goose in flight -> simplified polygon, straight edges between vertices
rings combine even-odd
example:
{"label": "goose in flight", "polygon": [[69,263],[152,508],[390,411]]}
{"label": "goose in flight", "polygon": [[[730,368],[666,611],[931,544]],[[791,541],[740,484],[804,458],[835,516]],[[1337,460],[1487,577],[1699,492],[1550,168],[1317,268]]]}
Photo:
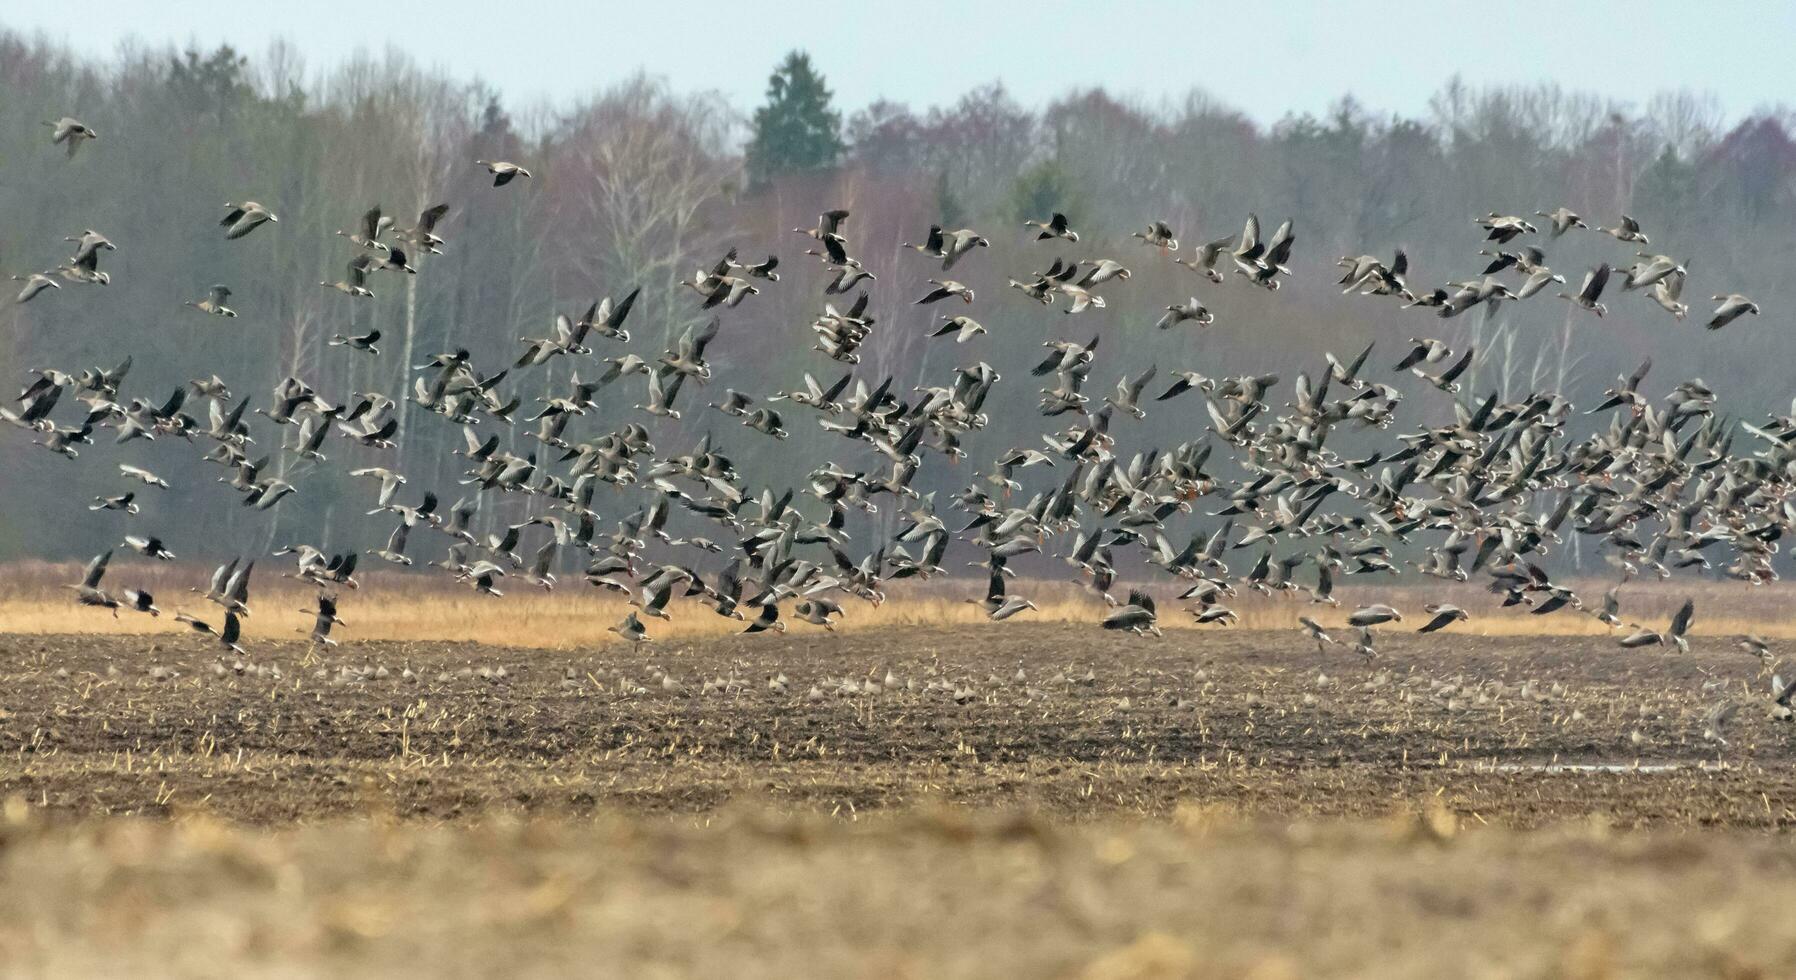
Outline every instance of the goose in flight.
{"label": "goose in flight", "polygon": [[1417,633],[1430,633],[1438,631],[1455,622],[1469,620],[1469,614],[1462,608],[1448,604],[1429,604],[1424,606],[1424,611],[1432,615],[1429,622],[1418,628]]}
{"label": "goose in flight", "polygon": [[1166,221],[1156,220],[1149,223],[1144,231],[1134,232],[1131,236],[1143,240],[1145,244],[1159,249],[1163,254],[1178,251],[1179,242],[1174,233]]}
{"label": "goose in flight", "polygon": [[1194,295],[1182,303],[1176,303],[1167,307],[1165,312],[1156,323],[1157,329],[1166,330],[1185,322],[1194,322],[1201,326],[1206,326],[1213,322],[1214,316]]}
{"label": "goose in flight", "polygon": [[1395,621],[1402,621],[1403,617],[1399,611],[1388,605],[1382,604],[1373,604],[1361,608],[1349,615],[1347,622],[1352,627],[1363,628]]}
{"label": "goose in flight", "polygon": [[1706,324],[1707,329],[1714,330],[1722,328],[1745,314],[1760,315],[1760,307],[1742,294],[1714,295],[1713,299],[1720,304],[1711,318]]}
{"label": "goose in flight", "polygon": [[279,217],[256,201],[248,201],[240,204],[230,203],[224,206],[229,209],[219,225],[226,227],[226,240],[234,240],[242,238],[264,224],[271,222],[279,223]]}
{"label": "goose in flight", "polygon": [[1219,257],[1230,249],[1234,242],[1232,237],[1199,244],[1189,258],[1174,258],[1174,262],[1203,275],[1213,283],[1219,284],[1224,281],[1224,275],[1215,267]]}
{"label": "goose in flight", "polygon": [[167,549],[159,537],[153,536],[128,535],[122,545],[147,557],[163,561],[169,561],[175,558],[175,554]]}
{"label": "goose in flight", "polygon": [[109,550],[90,560],[86,566],[80,583],[63,587],[77,592],[77,601],[82,605],[106,608],[112,611],[116,619],[120,603],[118,599],[99,588],[113,551]]}
{"label": "goose in flight", "polygon": [[53,128],[52,144],[65,144],[68,157],[72,160],[82,142],[99,139],[97,131],[76,119],[64,116],[54,121],[47,121],[43,124]]}
{"label": "goose in flight", "polygon": [[475,160],[476,164],[485,168],[493,177],[492,187],[502,187],[518,177],[532,177],[531,172],[517,164],[507,161],[497,161]]}
{"label": "goose in flight", "polygon": [[1143,636],[1147,635],[1162,636],[1162,632],[1158,625],[1154,599],[1141,589],[1130,590],[1127,603],[1108,614],[1102,622],[1102,628],[1109,630],[1127,631]]}
{"label": "goose in flight", "polygon": [[1071,243],[1078,243],[1079,235],[1069,227],[1069,223],[1065,214],[1055,211],[1047,221],[1029,220],[1024,222],[1025,227],[1034,228],[1039,231],[1035,240],[1063,239]]}
{"label": "goose in flight", "polygon": [[632,611],[616,624],[606,629],[616,634],[621,638],[632,643],[642,643],[651,641],[643,624],[638,618],[636,613]]}
{"label": "goose in flight", "polygon": [[370,254],[360,254],[346,265],[346,279],[335,281],[319,281],[320,286],[336,290],[352,297],[361,298],[372,298],[375,294],[366,285],[366,279],[369,272],[375,265],[376,260]]}
{"label": "goose in flight", "polygon": [[441,255],[440,245],[445,244],[445,240],[434,233],[435,228],[450,210],[450,205],[446,203],[430,207],[421,212],[416,227],[407,229],[396,228],[391,232],[394,238],[417,246],[420,251],[428,254]]}
{"label": "goose in flight", "polygon": [[241,623],[236,613],[226,611],[222,629],[216,629],[207,622],[196,618],[184,612],[178,611],[175,616],[176,621],[188,625],[193,631],[215,638],[221,646],[241,656],[245,651],[237,642],[241,635]]}
{"label": "goose in flight", "polygon": [[382,215],[381,207],[377,205],[363,214],[354,230],[349,231],[337,230],[334,234],[347,238],[353,243],[366,249],[386,252],[390,247],[379,239],[382,233],[393,224],[393,218]]}
{"label": "goose in flight", "polygon": [[224,284],[216,284],[209,288],[207,296],[197,301],[188,301],[183,304],[194,308],[205,314],[233,318],[237,316],[237,312],[225,304],[232,294],[232,290]]}
{"label": "goose in flight", "polygon": [[339,334],[335,335],[328,341],[328,346],[344,346],[374,355],[379,355],[380,351],[375,345],[382,336],[381,331],[376,329],[362,335],[349,335]]}
{"label": "goose in flight", "polygon": [[1650,240],[1642,231],[1639,222],[1630,216],[1623,214],[1620,223],[1615,228],[1601,227],[1597,230],[1621,241],[1636,243],[1642,245],[1650,245]]}
{"label": "goose in flight", "polygon": [[943,324],[929,335],[933,338],[954,335],[956,343],[964,343],[979,334],[986,333],[986,328],[971,317],[961,315],[951,316],[943,315]]}
{"label": "goose in flight", "polygon": [[1694,600],[1687,598],[1673,617],[1667,629],[1663,633],[1637,625],[1634,632],[1618,641],[1621,647],[1630,649],[1653,645],[1675,644],[1683,653],[1689,653],[1689,644],[1685,636],[1694,619]]}
{"label": "goose in flight", "polygon": [[926,305],[952,297],[957,297],[969,304],[973,302],[975,294],[974,289],[954,280],[939,280],[931,279],[927,282],[937,287],[916,301],[914,305]]}
{"label": "goose in flight", "polygon": [[1552,227],[1551,237],[1558,238],[1572,227],[1583,228],[1588,228],[1587,223],[1578,215],[1562,205],[1551,212],[1537,211],[1535,215],[1549,220]]}
{"label": "goose in flight", "polygon": [[1606,315],[1607,307],[1599,299],[1609,279],[1611,271],[1608,263],[1601,263],[1587,273],[1575,295],[1560,292],[1558,296],[1594,313],[1599,317]]}
{"label": "goose in flight", "polygon": [[24,276],[16,275],[10,277],[15,281],[20,281],[26,284],[15,297],[15,302],[22,304],[28,302],[47,289],[60,289],[61,285],[48,275],[43,273],[33,273]]}

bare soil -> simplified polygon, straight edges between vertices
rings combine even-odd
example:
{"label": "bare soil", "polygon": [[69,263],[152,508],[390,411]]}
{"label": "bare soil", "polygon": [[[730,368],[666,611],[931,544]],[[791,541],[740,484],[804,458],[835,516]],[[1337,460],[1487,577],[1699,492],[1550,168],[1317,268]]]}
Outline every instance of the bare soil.
{"label": "bare soil", "polygon": [[[789,813],[845,815],[940,804],[1003,808],[1077,820],[1166,815],[1195,805],[1254,819],[1375,818],[1430,805],[1477,823],[1527,829],[1595,816],[1618,828],[1711,827],[1785,832],[1796,825],[1796,725],[1770,718],[1759,662],[1720,638],[1702,638],[1693,653],[1622,650],[1606,637],[1503,638],[1386,633],[1371,664],[1338,647],[1321,652],[1295,633],[1177,631],[1160,640],[1015,621],[990,628],[908,628],[835,635],[820,631],[566,652],[436,643],[371,642],[312,652],[304,642],[257,643],[241,658],[198,637],[0,636],[0,797],[15,796],[52,819],[202,813],[256,825],[369,813],[439,819],[489,815],[704,814],[730,802]],[[1704,722],[1714,705],[1730,698],[1741,707],[1717,732]]]}

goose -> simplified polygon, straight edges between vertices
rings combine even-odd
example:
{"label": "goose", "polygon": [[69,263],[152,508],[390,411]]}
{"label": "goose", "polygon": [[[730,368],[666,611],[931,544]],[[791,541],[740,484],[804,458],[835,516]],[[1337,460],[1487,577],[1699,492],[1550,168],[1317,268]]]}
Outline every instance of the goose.
{"label": "goose", "polygon": [[1162,630],[1158,627],[1154,600],[1146,592],[1136,589],[1130,591],[1127,603],[1111,612],[1102,620],[1102,628],[1109,630],[1124,630],[1143,636],[1147,635],[1162,636]]}
{"label": "goose", "polygon": [[1438,631],[1455,622],[1469,620],[1469,615],[1464,609],[1450,604],[1428,604],[1424,606],[1424,611],[1432,615],[1431,619],[1416,631],[1420,633],[1430,633]]}
{"label": "goose", "polygon": [[840,607],[819,597],[799,601],[794,608],[794,616],[800,620],[812,625],[820,626],[829,631],[834,631],[835,624],[830,615],[840,615],[841,611]]}
{"label": "goose", "polygon": [[1524,219],[1516,216],[1506,216],[1494,211],[1482,218],[1474,219],[1475,223],[1481,226],[1488,232],[1487,239],[1500,245],[1505,244],[1523,234],[1535,233],[1538,229]]}
{"label": "goose", "polygon": [[1621,241],[1636,243],[1642,245],[1650,245],[1650,240],[1642,231],[1639,223],[1633,218],[1623,213],[1617,227],[1612,228],[1604,227],[1599,227],[1598,231],[1611,236]]}
{"label": "goose", "polygon": [[1551,212],[1537,211],[1534,215],[1549,219],[1552,226],[1552,237],[1557,238],[1561,236],[1572,227],[1583,228],[1589,227],[1581,217],[1567,208],[1562,206]]}
{"label": "goose", "polygon": [[1640,260],[1623,270],[1622,287],[1625,292],[1653,286],[1670,276],[1687,274],[1687,269],[1675,259],[1665,255],[1653,255],[1642,252],[1637,254]]}
{"label": "goose", "polygon": [[77,243],[77,251],[68,261],[72,264],[79,264],[93,255],[99,250],[116,250],[116,245],[103,234],[88,228],[79,236],[65,237],[65,241]]}
{"label": "goose", "polygon": [[[812,228],[796,228],[792,231],[821,241],[831,237],[839,237],[840,226],[850,217],[851,211],[844,209],[834,209],[820,213],[816,226]],[[939,227],[935,230],[939,235]]]}
{"label": "goose", "polygon": [[1378,655],[1375,646],[1375,638],[1370,628],[1358,628],[1355,652],[1369,661],[1377,659]]}
{"label": "goose", "polygon": [[1078,243],[1079,235],[1069,227],[1069,223],[1065,214],[1055,211],[1047,221],[1028,220],[1023,223],[1025,227],[1039,229],[1035,240],[1063,239],[1071,243]]}
{"label": "goose", "polygon": [[206,297],[197,301],[189,301],[182,304],[194,308],[205,314],[234,318],[238,312],[224,304],[233,293],[230,288],[222,284],[215,284],[210,288]]}
{"label": "goose", "polygon": [[1146,245],[1157,248],[1164,254],[1178,251],[1178,240],[1167,223],[1158,219],[1149,223],[1144,231],[1132,233],[1132,237],[1142,239]]}
{"label": "goose", "polygon": [[1566,280],[1564,276],[1553,272],[1549,269],[1542,267],[1530,273],[1516,294],[1517,299],[1526,299],[1532,297],[1543,289],[1550,283],[1564,284]]}
{"label": "goose", "polygon": [[299,612],[312,614],[314,618],[308,639],[311,643],[327,647],[336,646],[337,642],[328,635],[335,625],[346,625],[337,615],[337,597],[334,592],[322,591],[316,597],[316,605],[314,609],[300,608]]}
{"label": "goose", "polygon": [[1308,637],[1317,643],[1318,653],[1326,652],[1326,646],[1338,644],[1336,640],[1315,620],[1307,616],[1299,616],[1300,630]]}
{"label": "goose", "polygon": [[[1115,260],[1106,258],[1097,260],[1085,274],[1077,280],[1077,285],[1088,290],[1113,279],[1128,280],[1132,275],[1131,271]],[[1069,274],[1076,265],[1066,270]]]}
{"label": "goose", "polygon": [[942,269],[946,272],[964,256],[976,247],[986,247],[990,244],[989,239],[970,229],[960,229],[943,235]]}
{"label": "goose", "polygon": [[139,507],[134,501],[136,492],[127,492],[121,495],[111,496],[96,496],[93,504],[89,504],[89,511],[108,510],[123,510],[127,515],[134,516],[139,513]]}
{"label": "goose", "polygon": [[380,339],[382,335],[380,330],[375,329],[363,335],[348,335],[340,334],[334,335],[328,342],[328,346],[346,346],[354,350],[361,351],[374,355],[379,355],[379,349],[375,345]]}
{"label": "goose", "polygon": [[1712,317],[1705,325],[1707,329],[1714,330],[1720,329],[1745,314],[1759,315],[1760,307],[1742,294],[1732,293],[1712,297],[1719,305]]}
{"label": "goose", "polygon": [[113,551],[109,550],[89,560],[86,566],[80,584],[62,586],[77,592],[77,602],[82,605],[106,608],[112,611],[115,618],[120,604],[118,600],[99,587]]}
{"label": "goose", "polygon": [[1183,302],[1167,306],[1166,311],[1155,324],[1158,329],[1166,330],[1186,321],[1195,322],[1201,326],[1206,326],[1213,322],[1214,316],[1194,295]]}
{"label": "goose", "polygon": [[119,472],[126,477],[136,480],[146,485],[167,489],[169,485],[167,481],[148,470],[134,465],[120,463],[118,467]]}
{"label": "goose", "polygon": [[175,617],[176,621],[188,625],[193,631],[216,638],[220,645],[234,653],[241,655],[246,651],[237,643],[241,635],[241,624],[237,614],[226,611],[222,629],[216,629],[207,622],[196,618],[182,611],[177,611]]}
{"label": "goose", "polygon": [[971,317],[961,315],[953,316],[943,315],[943,324],[929,335],[932,339],[954,334],[956,343],[964,343],[976,336],[987,332],[986,328]]}
{"label": "goose", "polygon": [[[1063,312],[1069,315],[1081,313],[1090,308],[1105,308],[1106,304],[1104,297],[1096,295],[1083,287],[1068,283],[1061,283],[1056,287],[1059,292],[1069,297],[1071,302]],[[972,294],[968,289],[967,298]]]}
{"label": "goose", "polygon": [[521,176],[527,178],[532,176],[530,171],[514,163],[506,161],[497,161],[475,160],[476,165],[484,167],[493,177],[492,187],[500,187],[506,185],[516,178]]}
{"label": "goose", "polygon": [[1656,304],[1680,321],[1685,319],[1689,309],[1688,305],[1680,301],[1683,287],[1687,277],[1682,274],[1673,274],[1652,285],[1649,296]]}
{"label": "goose", "polygon": [[1457,393],[1460,389],[1457,379],[1469,368],[1475,353],[1474,349],[1468,347],[1459,359],[1444,371],[1438,374],[1429,374],[1419,366],[1412,368],[1412,374],[1442,391],[1449,393]]}
{"label": "goose", "polygon": [[616,624],[606,629],[616,634],[621,638],[632,643],[642,643],[651,641],[644,626],[638,618],[636,613],[632,611]]}
{"label": "goose", "polygon": [[53,121],[47,121],[43,124],[53,128],[52,144],[65,144],[68,158],[72,159],[80,146],[85,141],[99,139],[97,131],[76,119],[65,116]]}
{"label": "goose", "polygon": [[410,527],[408,523],[402,521],[397,525],[383,548],[366,552],[391,563],[408,566],[412,564],[412,560],[404,554]]}
{"label": "goose", "polygon": [[974,289],[954,280],[939,280],[931,279],[927,282],[937,287],[918,300],[913,305],[924,305],[929,304],[952,297],[958,297],[964,302],[969,304],[974,301]]}
{"label": "goose", "polygon": [[426,254],[441,255],[440,246],[447,242],[435,234],[434,229],[450,210],[450,204],[444,203],[427,208],[420,213],[417,226],[409,229],[401,229],[395,228],[392,232],[394,238],[413,244]]}
{"label": "goose", "polygon": [[1586,274],[1576,295],[1571,295],[1561,292],[1558,296],[1595,313],[1599,317],[1606,315],[1607,307],[1598,301],[1610,276],[1610,266],[1606,263],[1601,263]]}
{"label": "goose", "polygon": [[353,243],[366,249],[386,252],[390,247],[379,240],[380,235],[394,223],[392,217],[383,217],[381,208],[376,205],[363,214],[353,231],[336,230],[335,235],[347,238]]}
{"label": "goose", "polygon": [[1157,365],[1150,365],[1143,373],[1131,380],[1125,377],[1118,382],[1115,392],[1105,399],[1106,403],[1128,413],[1137,419],[1145,419],[1146,413],[1138,405],[1141,395],[1147,384],[1151,382],[1157,372]]}
{"label": "goose", "polygon": [[[938,258],[945,258],[947,254],[946,238],[942,227],[938,224],[931,224],[923,243],[902,242],[899,247],[910,249],[925,255]],[[824,239],[827,245],[828,239]]]}
{"label": "goose", "polygon": [[148,536],[128,535],[122,545],[147,557],[162,561],[172,561],[176,556],[164,546],[160,538],[155,536]]}
{"label": "goose", "polygon": [[1401,622],[1403,618],[1400,612],[1389,605],[1381,604],[1373,604],[1361,608],[1349,615],[1347,622],[1352,627],[1363,628],[1395,621]]}
{"label": "goose", "polygon": [[28,302],[47,289],[60,289],[61,285],[45,273],[32,273],[25,276],[15,275],[11,277],[14,281],[21,281],[26,284],[15,297],[15,302],[21,304]]}
{"label": "goose", "polygon": [[753,634],[770,630],[783,633],[787,631],[787,626],[780,618],[780,610],[776,604],[770,603],[761,606],[758,616],[742,630],[740,634]]}
{"label": "goose", "polygon": [[1225,238],[1200,244],[1189,258],[1175,258],[1173,261],[1203,275],[1213,283],[1219,284],[1224,281],[1223,274],[1214,267],[1219,257],[1230,249],[1234,242],[1234,238]]}
{"label": "goose", "polygon": [[154,603],[154,599],[150,592],[136,589],[124,589],[117,594],[117,598],[121,606],[139,612],[146,613],[153,617],[159,617],[161,611]]}
{"label": "goose", "polygon": [[278,223],[280,219],[274,213],[256,201],[247,201],[242,203],[228,203],[224,206],[229,210],[219,224],[227,228],[226,240],[234,240],[242,238],[263,224],[271,222]]}
{"label": "goose", "polygon": [[366,286],[366,276],[374,266],[375,260],[371,255],[361,254],[347,264],[345,279],[332,282],[320,281],[320,286],[336,290],[352,297],[361,298],[370,298],[374,296],[373,291]]}

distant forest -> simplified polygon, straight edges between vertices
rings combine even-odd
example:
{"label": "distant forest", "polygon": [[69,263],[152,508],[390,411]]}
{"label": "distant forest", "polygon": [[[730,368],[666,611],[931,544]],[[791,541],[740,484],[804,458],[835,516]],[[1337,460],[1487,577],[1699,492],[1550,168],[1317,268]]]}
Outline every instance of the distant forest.
{"label": "distant forest", "polygon": [[[1796,226],[1796,118],[1780,106],[1730,120],[1703,95],[1666,91],[1623,104],[1547,85],[1442,88],[1422,118],[1395,117],[1343,95],[1328,113],[1260,125],[1197,90],[1173,103],[1142,105],[1095,88],[1026,107],[993,83],[944,106],[840,106],[801,54],[773,67],[766,104],[747,107],[671,89],[648,71],[565,104],[521,106],[477,81],[435,73],[396,52],[317,70],[287,45],[261,53],[126,49],[108,61],[87,60],[40,39],[0,34],[0,270],[18,276],[61,264],[85,228],[110,236],[109,286],[79,285],[0,309],[0,362],[16,381],[27,368],[108,366],[134,352],[126,395],[151,398],[213,372],[256,405],[289,373],[333,398],[375,389],[404,401],[414,364],[459,346],[490,371],[517,359],[521,338],[548,335],[554,316],[643,287],[629,327],[644,357],[707,316],[679,282],[735,246],[747,261],[777,253],[783,278],[729,312],[713,354],[733,385],[764,394],[796,388],[807,371],[828,384],[844,367],[812,352],[808,323],[823,307],[828,271],[803,251],[821,210],[849,208],[845,234],[876,280],[867,285],[879,320],[855,376],[938,385],[956,365],[983,358],[1002,372],[1005,403],[958,470],[931,466],[923,490],[953,490],[1007,445],[1033,445],[1060,425],[1033,412],[1042,341],[1105,336],[1093,397],[1149,362],[1215,376],[1322,370],[1324,351],[1346,356],[1377,340],[1372,362],[1387,372],[1410,336],[1479,346],[1470,392],[1560,390],[1583,407],[1650,355],[1654,398],[1681,379],[1702,376],[1736,418],[1787,410],[1796,344],[1787,327]],[[1546,295],[1445,321],[1383,298],[1341,295],[1337,258],[1407,250],[1411,284],[1430,286],[1481,276],[1483,235],[1472,220],[1491,211],[1529,216],[1564,204],[1599,225],[1629,214],[1689,269],[1691,318],[1679,323],[1640,293],[1614,293],[1601,320]],[[288,530],[328,528],[323,547],[371,546],[392,522],[361,517],[363,492],[340,471],[282,457],[302,492],[266,514],[237,507],[194,453],[142,443],[86,447],[75,465],[0,429],[0,558],[85,556],[114,543],[110,524],[84,527],[46,486],[91,497],[89,457],[152,460],[179,489],[157,504],[166,533],[277,544]],[[1290,281],[1275,294],[1232,280],[1215,286],[1130,236],[1161,219],[1189,244],[1237,234],[1250,211],[1270,227],[1290,217],[1298,235]],[[723,399],[722,384],[690,390],[684,419],[656,430],[664,454],[711,431],[741,444],[736,461],[749,485],[792,486],[842,442],[805,421],[786,443],[753,442],[705,404]],[[444,254],[417,257],[419,276],[379,275],[370,301],[324,288],[356,253],[337,235],[375,204],[404,224],[444,202]],[[955,268],[990,334],[962,347],[925,337],[939,309],[912,305],[941,268],[905,249],[933,224],[980,229],[994,244]],[[1070,318],[1005,286],[1059,258],[1116,257],[1136,273],[1108,290],[1109,307]],[[402,410],[400,449],[387,464],[453,496],[461,432],[413,408]],[[1588,232],[1539,243],[1572,287],[1595,262],[1628,257],[1632,249]],[[1200,437],[1208,419],[1194,403],[1132,425],[1118,453]],[[1712,293],[1748,293],[1766,312],[1713,334],[1702,329]],[[263,202],[282,220],[238,242],[219,234],[226,203]],[[1210,327],[1155,331],[1160,311],[1194,294],[1216,313]],[[594,432],[610,427],[644,397],[639,377],[605,390]],[[560,358],[522,388],[525,400],[599,368]],[[77,116],[101,136],[69,158],[44,122]],[[1024,220],[1068,215],[1081,241],[1034,243]],[[228,283],[238,319],[206,318],[183,304]],[[326,346],[333,333],[383,332],[379,358]],[[498,189],[475,159],[518,161],[535,176]],[[1445,406],[1416,403],[1403,421],[1420,425]],[[527,451],[524,422],[504,436]]]}

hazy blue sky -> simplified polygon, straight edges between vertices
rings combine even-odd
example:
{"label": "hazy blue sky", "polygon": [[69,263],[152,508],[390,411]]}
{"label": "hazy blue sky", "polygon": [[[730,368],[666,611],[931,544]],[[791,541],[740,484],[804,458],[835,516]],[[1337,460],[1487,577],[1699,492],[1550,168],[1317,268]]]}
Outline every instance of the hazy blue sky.
{"label": "hazy blue sky", "polygon": [[1475,84],[1551,80],[1571,88],[1637,101],[1660,89],[1688,86],[1717,96],[1730,119],[1780,99],[1796,99],[1795,3],[1668,0],[1529,2],[1303,2],[1201,3],[1032,0],[1026,3],[848,0],[834,4],[691,0],[628,4],[489,0],[301,0],[275,4],[243,0],[85,0],[75,5],[16,0],[0,16],[0,23],[64,40],[82,51],[105,55],[128,35],[153,43],[231,43],[253,55],[275,38],[290,39],[318,69],[363,50],[400,46],[424,62],[496,84],[514,106],[540,98],[560,99],[646,68],[682,89],[717,89],[741,109],[759,102],[771,63],[793,46],[811,51],[848,111],[883,95],[921,105],[949,101],[973,86],[1001,78],[1020,100],[1034,105],[1077,85],[1103,85],[1115,92],[1152,100],[1198,87],[1266,122],[1292,111],[1318,111],[1347,90],[1375,109],[1420,113],[1430,93],[1456,71]]}

